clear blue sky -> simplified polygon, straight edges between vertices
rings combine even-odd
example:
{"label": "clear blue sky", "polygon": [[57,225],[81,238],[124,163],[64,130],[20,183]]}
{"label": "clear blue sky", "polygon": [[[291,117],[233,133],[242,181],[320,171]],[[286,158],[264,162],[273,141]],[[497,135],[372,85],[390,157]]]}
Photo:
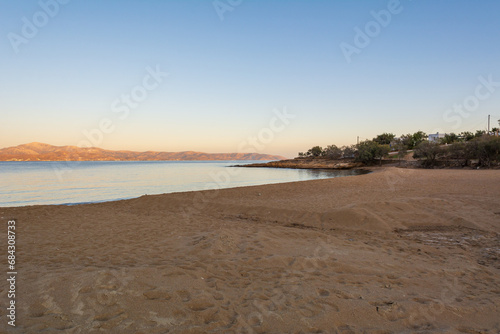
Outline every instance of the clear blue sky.
{"label": "clear blue sky", "polygon": [[[488,114],[492,114],[492,123],[495,127],[500,116],[500,0],[471,1],[453,0],[445,1],[325,1],[229,0],[211,1],[131,1],[63,0],[22,1],[0,0],[0,112],[0,148],[35,141],[58,145],[77,145],[87,139],[83,132],[90,132],[98,146],[109,149],[177,151],[234,152],[256,147],[255,151],[292,157],[314,145],[354,144],[358,135],[364,140],[383,132],[399,134],[422,130],[428,133],[485,129]],[[274,110],[284,110],[296,116],[285,125],[275,120]],[[158,83],[148,76],[148,69],[158,68],[169,76],[161,76]],[[133,100],[126,115],[122,98],[134,92],[139,100]],[[106,133],[94,131],[104,119]],[[249,144],[248,137],[256,137],[257,144]],[[378,22],[371,12],[380,13]]]}

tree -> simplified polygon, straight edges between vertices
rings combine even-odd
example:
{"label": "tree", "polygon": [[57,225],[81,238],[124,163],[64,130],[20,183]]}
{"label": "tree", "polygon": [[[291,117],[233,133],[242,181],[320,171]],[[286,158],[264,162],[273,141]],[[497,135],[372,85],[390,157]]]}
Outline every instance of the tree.
{"label": "tree", "polygon": [[405,135],[401,135],[400,138],[403,144],[409,149],[413,149],[413,136],[411,134],[407,134]]}
{"label": "tree", "polygon": [[329,145],[324,149],[323,154],[326,157],[330,159],[337,159],[341,158],[342,154],[342,150],[335,145]]}
{"label": "tree", "polygon": [[408,151],[407,147],[400,138],[399,140],[397,140],[395,145],[394,148],[398,151],[397,155],[399,163],[400,165],[401,163],[401,159],[402,159],[406,156]]}
{"label": "tree", "polygon": [[410,134],[402,135],[401,138],[404,144],[409,150],[413,149],[419,144],[427,139],[427,134],[422,131],[419,131],[412,134]]}
{"label": "tree", "polygon": [[378,158],[380,163],[381,166],[382,164],[382,160],[390,151],[390,146],[388,145],[381,145],[379,144],[375,153],[375,158]]}
{"label": "tree", "polygon": [[451,133],[449,134],[445,134],[444,138],[443,138],[439,141],[443,144],[451,144],[457,141],[458,141],[458,137],[455,133]]}
{"label": "tree", "polygon": [[424,158],[423,164],[427,167],[431,167],[435,165],[438,155],[442,152],[441,148],[438,143],[430,142],[426,141],[422,142],[415,148],[413,157],[421,159]]}
{"label": "tree", "polygon": [[485,138],[483,139],[484,145],[484,150],[486,154],[488,161],[488,167],[492,161],[500,161],[500,138],[495,136],[492,137]]}
{"label": "tree", "polygon": [[475,134],[475,138],[479,138],[486,134],[486,131],[482,130],[477,130]]}
{"label": "tree", "polygon": [[460,138],[464,141],[466,142],[471,140],[475,137],[473,133],[466,131],[465,132],[461,132],[459,135],[459,139]]}
{"label": "tree", "polygon": [[395,137],[395,135],[391,133],[382,133],[384,134],[377,135],[377,137],[373,139],[373,141],[379,144],[384,145],[389,145]]}
{"label": "tree", "polygon": [[466,151],[466,146],[469,144],[465,142],[454,142],[448,147],[447,148],[445,152],[448,156],[449,158],[457,160],[463,160],[462,166],[463,165],[467,165],[468,159],[468,157]]}
{"label": "tree", "polygon": [[492,136],[482,136],[484,137],[477,138],[471,141],[471,147],[468,152],[475,158],[479,160],[480,165],[485,166],[490,166],[492,162],[497,161],[495,162],[500,162],[500,137]]}
{"label": "tree", "polygon": [[322,155],[323,151],[323,150],[320,146],[316,146],[308,150],[306,154],[309,156],[318,157]]}
{"label": "tree", "polygon": [[350,145],[352,146],[342,146],[341,149],[343,158],[354,158],[357,153],[357,150],[355,145]]}
{"label": "tree", "polygon": [[466,160],[475,159],[479,160],[479,165],[484,166],[490,166],[494,162],[500,162],[500,137],[494,136],[484,136],[473,139],[465,144],[464,151],[464,156]]}
{"label": "tree", "polygon": [[421,143],[427,140],[428,137],[426,133],[422,131],[417,131],[419,132],[416,132],[412,135],[413,139],[413,146],[414,148],[420,144]]}
{"label": "tree", "polygon": [[377,159],[379,159],[380,165],[382,162],[382,158],[389,153],[390,149],[389,145],[382,145],[374,141],[367,140],[357,145],[357,150],[358,154],[355,160],[365,163],[371,163]]}

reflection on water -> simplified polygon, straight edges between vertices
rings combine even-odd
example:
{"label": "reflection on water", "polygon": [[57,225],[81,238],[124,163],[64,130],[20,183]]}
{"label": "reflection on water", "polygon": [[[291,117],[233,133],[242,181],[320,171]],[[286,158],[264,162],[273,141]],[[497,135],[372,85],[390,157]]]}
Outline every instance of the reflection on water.
{"label": "reflection on water", "polygon": [[43,204],[62,204],[96,202],[138,197],[147,194],[155,194],[256,185],[358,175],[366,172],[358,170],[320,170],[261,168],[248,168],[228,167],[236,161],[128,161],[130,162],[0,162],[0,206],[19,206]]}

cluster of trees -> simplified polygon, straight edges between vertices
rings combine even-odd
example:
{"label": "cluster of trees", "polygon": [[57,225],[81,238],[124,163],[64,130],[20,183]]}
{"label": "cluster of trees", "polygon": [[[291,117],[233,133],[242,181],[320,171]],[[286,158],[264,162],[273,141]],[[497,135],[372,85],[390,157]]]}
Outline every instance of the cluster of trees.
{"label": "cluster of trees", "polygon": [[479,165],[488,167],[495,163],[500,162],[500,137],[483,134],[482,136],[475,137],[466,141],[455,141],[448,145],[444,146],[439,143],[424,142],[417,146],[414,151],[414,158],[421,159],[424,166],[431,167],[435,165],[438,159],[453,160],[457,160],[464,166],[468,165],[470,160],[477,160]]}
{"label": "cluster of trees", "polygon": [[330,145],[325,148],[318,146],[313,147],[306,152],[299,152],[299,157],[310,157],[315,158],[319,157],[331,159],[340,159],[344,158],[349,159],[354,159],[361,162],[370,163],[378,159],[381,163],[382,158],[388,154],[390,150],[389,144],[380,144],[371,140],[367,140],[355,145],[338,147],[335,145]]}
{"label": "cluster of trees", "polygon": [[[500,137],[487,135],[485,131],[478,130],[475,134],[468,132],[446,134],[439,142],[429,142],[427,134],[422,131],[418,131],[412,134],[401,135],[398,139],[393,133],[385,133],[378,135],[371,140],[366,140],[356,145],[338,147],[335,145],[330,145],[325,148],[318,146],[314,146],[306,152],[299,152],[299,157],[304,157],[336,159],[348,158],[368,164],[378,161],[381,163],[383,158],[392,150],[397,151],[396,157],[400,160],[406,156],[409,150],[413,150],[415,158],[421,159],[424,165],[429,167],[435,165],[437,159],[446,159],[463,160],[464,166],[471,160],[478,159],[481,166],[489,166],[494,162],[500,162]],[[498,133],[498,129],[494,128],[493,133]]]}
{"label": "cluster of trees", "polygon": [[398,144],[405,145],[406,149],[410,150],[416,147],[420,143],[427,140],[428,135],[422,131],[418,131],[412,134],[401,135],[397,140],[395,134],[389,133],[384,133],[376,136],[373,140],[375,142],[382,145],[390,145],[392,144],[397,146]]}
{"label": "cluster of trees", "polygon": [[[482,130],[478,130],[474,133],[468,131],[459,133],[459,134],[452,133],[448,134],[445,134],[444,138],[440,138],[440,143],[445,144],[451,144],[457,142],[467,142],[472,140],[476,138],[480,138],[486,135],[486,131]],[[498,128],[493,128],[489,135],[492,135],[498,133]]]}
{"label": "cluster of trees", "polygon": [[319,146],[315,146],[310,149],[306,152],[298,152],[299,157],[322,157],[331,159],[350,158],[354,158],[356,151],[355,145],[338,147],[335,145],[330,145],[325,148]]}
{"label": "cluster of trees", "polygon": [[385,133],[378,135],[371,140],[366,140],[356,145],[338,147],[335,145],[330,145],[325,148],[318,146],[314,146],[306,152],[298,152],[299,157],[311,157],[313,158],[320,157],[332,159],[351,158],[364,163],[372,163],[378,160],[381,163],[382,158],[390,152],[392,148],[398,151],[398,157],[401,158],[406,155],[408,149],[412,149],[428,138],[426,133],[419,131],[412,134],[402,135],[397,141],[395,135],[391,133]]}

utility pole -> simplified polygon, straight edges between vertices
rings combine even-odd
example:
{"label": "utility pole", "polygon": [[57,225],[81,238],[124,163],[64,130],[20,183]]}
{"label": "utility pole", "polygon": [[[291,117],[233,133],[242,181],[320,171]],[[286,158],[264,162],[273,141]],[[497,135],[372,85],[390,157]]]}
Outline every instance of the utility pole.
{"label": "utility pole", "polygon": [[487,134],[489,135],[490,131],[490,116],[492,115],[488,115],[488,130]]}
{"label": "utility pole", "polygon": [[[357,136],[357,143],[359,146],[359,136]],[[500,124],[500,121],[499,122]]]}

